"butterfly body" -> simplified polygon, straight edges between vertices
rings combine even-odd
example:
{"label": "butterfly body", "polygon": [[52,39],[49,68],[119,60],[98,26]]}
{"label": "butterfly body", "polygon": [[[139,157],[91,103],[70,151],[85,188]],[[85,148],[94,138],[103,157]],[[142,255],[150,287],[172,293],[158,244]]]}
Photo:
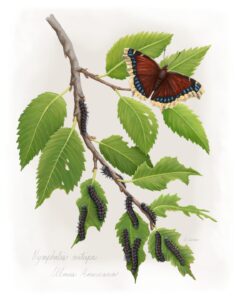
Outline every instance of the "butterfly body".
{"label": "butterfly body", "polygon": [[126,48],[124,52],[124,57],[127,64],[127,69],[130,76],[130,86],[134,94],[141,99],[150,99],[153,105],[156,105],[162,108],[172,107],[182,101],[184,101],[191,97],[195,97],[200,98],[203,92],[202,85],[190,77],[174,72],[168,71],[168,65],[161,68],[158,65],[154,60],[138,51],[131,48]]}

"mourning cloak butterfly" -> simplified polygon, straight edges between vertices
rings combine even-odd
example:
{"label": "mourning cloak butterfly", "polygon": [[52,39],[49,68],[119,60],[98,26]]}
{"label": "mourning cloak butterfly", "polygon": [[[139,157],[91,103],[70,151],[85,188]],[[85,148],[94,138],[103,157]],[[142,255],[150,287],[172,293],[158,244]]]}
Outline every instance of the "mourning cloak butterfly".
{"label": "mourning cloak butterfly", "polygon": [[155,226],[156,222],[156,215],[145,203],[141,203],[141,207],[144,212],[148,215],[151,220],[151,221]]}
{"label": "mourning cloak butterfly", "polygon": [[90,185],[89,187],[88,185],[88,192],[90,197],[93,201],[95,205],[97,210],[97,214],[99,221],[103,221],[105,217],[105,209],[104,205],[102,201],[98,196],[96,192],[94,187]]}
{"label": "mourning cloak butterfly", "polygon": [[137,228],[139,224],[138,219],[132,207],[132,201],[133,201],[131,196],[127,196],[126,201],[126,209],[130,219],[131,219],[132,225],[136,228]]}
{"label": "mourning cloak butterfly", "polygon": [[168,239],[164,239],[165,244],[166,246],[173,254],[177,259],[182,266],[186,265],[185,264],[185,261],[183,257],[181,255],[177,247],[169,240]]}
{"label": "mourning cloak butterfly", "polygon": [[123,234],[123,249],[127,263],[130,263],[132,259],[131,247],[130,246],[129,234],[127,229],[124,229]]}
{"label": "mourning cloak butterfly", "polygon": [[156,232],[155,235],[155,251],[156,259],[159,261],[164,262],[165,260],[164,254],[162,252],[161,247],[162,243],[161,240],[161,236],[159,232]]}
{"label": "mourning cloak butterfly", "polygon": [[85,223],[87,215],[87,208],[86,206],[82,206],[80,212],[78,227],[78,236],[80,241],[81,241],[85,239]]}
{"label": "mourning cloak butterfly", "polygon": [[168,71],[169,66],[159,67],[157,63],[149,57],[138,51],[131,48],[125,48],[124,53],[124,58],[126,62],[128,72],[130,76],[130,87],[134,94],[141,99],[150,99],[153,105],[157,105],[161,108],[173,107],[180,102],[186,100],[191,97],[195,97],[200,98],[204,91],[200,83],[193,79],[175,72]]}
{"label": "mourning cloak butterfly", "polygon": [[80,114],[81,112],[80,117],[80,128],[81,134],[86,135],[87,133],[87,124],[88,114],[87,107],[85,101],[80,100],[79,102]]}
{"label": "mourning cloak butterfly", "polygon": [[136,238],[133,245],[132,250],[132,273],[136,273],[138,268],[138,251],[141,243],[141,239],[140,238]]}

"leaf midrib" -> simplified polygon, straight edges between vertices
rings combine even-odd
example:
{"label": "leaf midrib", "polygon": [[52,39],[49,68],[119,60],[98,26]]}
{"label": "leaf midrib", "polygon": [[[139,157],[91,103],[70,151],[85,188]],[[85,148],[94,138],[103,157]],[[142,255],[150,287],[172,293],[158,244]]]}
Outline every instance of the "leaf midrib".
{"label": "leaf midrib", "polygon": [[[155,45],[159,43],[164,41],[170,37],[168,35],[167,37],[163,38],[162,39],[149,44],[143,47],[138,49],[138,51],[140,51],[145,50],[145,49]],[[112,72],[124,63],[124,59],[123,59],[113,67],[107,72],[107,75],[111,74]]]}
{"label": "leaf midrib", "polygon": [[[182,171],[176,171],[174,172],[170,172],[157,174],[141,177],[137,178],[132,180],[132,182],[139,181],[137,180],[142,180],[148,178],[148,179],[154,177],[166,175],[171,174],[186,173],[190,173],[190,175],[197,175],[195,174],[191,174],[190,171],[184,171],[186,172]],[[175,179],[179,179],[181,178],[177,178]]]}
{"label": "leaf midrib", "polygon": [[124,98],[125,97],[120,98],[127,104],[137,117],[137,118],[140,122],[143,134],[144,140],[144,148],[145,148],[147,144],[146,143],[146,137],[144,133],[144,127],[142,122],[137,113],[131,105],[131,104],[128,103]]}
{"label": "leaf midrib", "polygon": [[200,140],[203,144],[201,144],[205,146],[203,147],[206,147],[205,150],[208,150],[208,146],[207,148],[204,142],[204,141],[201,137],[201,135],[200,137],[188,122],[187,119],[182,116],[174,109],[171,110],[174,111],[178,116],[181,120],[183,120],[184,123],[190,127],[190,128],[193,132]]}
{"label": "leaf midrib", "polygon": [[[171,71],[172,71],[178,67],[178,66],[183,64],[187,61],[202,53],[202,52],[206,50],[204,49],[202,49],[198,52],[196,52],[191,55],[186,57],[186,58],[182,60],[177,64],[174,64],[176,65],[168,70]],[[180,57],[182,55],[179,55],[179,59]]]}
{"label": "leaf midrib", "polygon": [[188,212],[186,213],[197,215],[199,217],[204,217],[212,220],[214,221],[216,220],[207,214],[201,209],[196,208],[196,210],[194,210],[188,209],[188,206],[183,206],[175,205],[177,206],[172,205],[168,205],[164,204],[165,205],[159,205],[153,208],[152,208],[155,212],[158,208],[159,209],[161,210],[162,208],[164,209],[164,213],[168,210],[175,210],[183,212]]}
{"label": "leaf midrib", "polygon": [[68,142],[71,137],[73,132],[74,132],[74,128],[71,128],[71,130],[68,137],[65,142],[54,164],[51,172],[49,176],[46,184],[45,187],[44,191],[41,198],[40,199],[40,203],[44,198],[45,194],[49,183],[53,173],[60,158],[60,157],[64,150]]}
{"label": "leaf midrib", "polygon": [[53,103],[60,97],[61,97],[61,95],[57,95],[56,97],[51,100],[42,113],[40,118],[37,123],[36,127],[34,131],[33,136],[29,145],[27,152],[25,156],[24,163],[25,164],[30,150],[32,146],[33,141],[35,137],[37,130],[45,114]]}
{"label": "leaf midrib", "polygon": [[[136,166],[138,166],[134,161],[130,159],[131,158],[125,155],[121,152],[120,152],[115,148],[114,148],[109,145],[102,142],[100,142],[100,145],[103,145],[111,149],[117,153],[121,155],[120,156],[124,157],[131,162]],[[131,148],[128,149],[131,150]]]}

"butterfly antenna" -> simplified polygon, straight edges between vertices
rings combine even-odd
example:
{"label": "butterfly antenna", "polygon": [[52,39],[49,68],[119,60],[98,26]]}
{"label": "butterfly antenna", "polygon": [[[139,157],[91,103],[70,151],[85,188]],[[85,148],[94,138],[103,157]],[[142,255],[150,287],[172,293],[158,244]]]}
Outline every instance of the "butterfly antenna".
{"label": "butterfly antenna", "polygon": [[163,61],[165,58],[166,50],[166,46],[163,51]]}

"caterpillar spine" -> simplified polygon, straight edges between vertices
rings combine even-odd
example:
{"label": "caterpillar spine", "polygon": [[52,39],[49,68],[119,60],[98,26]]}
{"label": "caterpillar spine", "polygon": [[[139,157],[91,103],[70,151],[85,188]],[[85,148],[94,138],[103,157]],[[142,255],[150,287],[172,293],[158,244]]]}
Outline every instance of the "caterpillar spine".
{"label": "caterpillar spine", "polygon": [[147,214],[151,221],[155,226],[156,222],[156,214],[151,210],[153,209],[149,209],[151,208],[144,203],[141,203],[141,207],[143,211]]}
{"label": "caterpillar spine", "polygon": [[84,240],[85,238],[85,223],[87,215],[87,208],[86,206],[82,206],[80,212],[78,227],[78,236],[80,241]]}
{"label": "caterpillar spine", "polygon": [[159,232],[156,232],[155,235],[155,251],[156,259],[161,262],[164,262],[165,260],[164,253],[163,255],[161,247],[162,245],[161,236]]}
{"label": "caterpillar spine", "polygon": [[97,214],[99,221],[104,221],[106,212],[105,213],[105,208],[104,204],[97,194],[96,190],[95,189],[91,184],[89,187],[88,185],[88,193],[90,197],[93,201],[96,207],[97,213]]}
{"label": "caterpillar spine", "polygon": [[185,264],[185,261],[181,254],[180,253],[178,248],[169,240],[165,238],[164,241],[166,246],[172,253],[177,259],[182,266],[186,265]]}
{"label": "caterpillar spine", "polygon": [[126,209],[130,219],[131,219],[132,225],[136,228],[138,228],[139,222],[137,217],[132,207],[132,201],[133,201],[131,196],[127,196],[126,201]]}
{"label": "caterpillar spine", "polygon": [[123,249],[127,263],[130,263],[132,259],[131,247],[130,245],[129,234],[127,229],[124,229],[123,234]]}
{"label": "caterpillar spine", "polygon": [[[108,178],[109,178],[113,179],[112,175],[108,167],[104,166],[101,168],[101,173],[107,177]],[[123,178],[120,174],[116,173],[117,176],[122,180],[123,180]],[[126,184],[123,182],[121,182],[125,188],[126,188]]]}
{"label": "caterpillar spine", "polygon": [[141,239],[140,238],[136,238],[133,244],[132,251],[132,273],[136,273],[138,269],[138,251],[141,243]]}
{"label": "caterpillar spine", "polygon": [[88,112],[87,107],[85,101],[81,100],[79,101],[80,117],[80,130],[82,135],[86,135],[87,133],[87,128]]}

